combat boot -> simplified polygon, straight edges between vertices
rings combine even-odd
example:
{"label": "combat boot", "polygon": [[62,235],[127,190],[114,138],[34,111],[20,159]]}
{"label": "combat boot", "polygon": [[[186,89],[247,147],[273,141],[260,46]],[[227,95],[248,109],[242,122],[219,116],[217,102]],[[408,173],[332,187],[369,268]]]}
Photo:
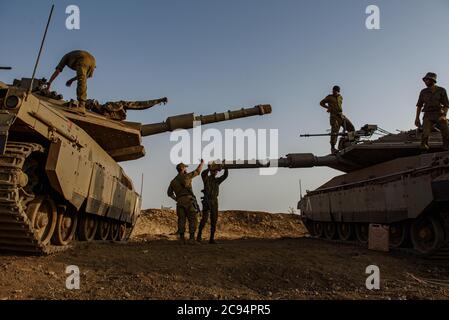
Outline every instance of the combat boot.
{"label": "combat boot", "polygon": [[184,233],[179,233],[179,240],[180,244],[185,245],[186,243],[185,237]]}
{"label": "combat boot", "polygon": [[195,241],[195,238],[194,233],[191,233],[190,236],[188,243],[190,245],[196,245],[199,243]]}
{"label": "combat boot", "polygon": [[80,114],[83,114],[83,116],[86,112],[85,106],[85,102],[84,101],[80,101],[79,100],[78,105],[75,109],[74,107],[74,111]]}
{"label": "combat boot", "polygon": [[201,229],[198,233],[196,240],[197,242],[201,243],[202,241],[202,234]]}
{"label": "combat boot", "polygon": [[209,244],[219,244],[215,241],[214,237],[214,234],[211,234],[209,242]]}
{"label": "combat boot", "polygon": [[336,148],[334,147],[336,146],[331,146],[331,154],[336,154],[338,152]]}

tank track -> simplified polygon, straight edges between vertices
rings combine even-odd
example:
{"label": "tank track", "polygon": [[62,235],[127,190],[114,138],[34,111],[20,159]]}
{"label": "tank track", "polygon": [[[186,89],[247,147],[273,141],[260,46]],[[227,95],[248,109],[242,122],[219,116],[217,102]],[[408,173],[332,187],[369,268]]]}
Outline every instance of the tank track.
{"label": "tank track", "polygon": [[[449,244],[447,241],[444,246],[438,249],[437,251],[430,254],[424,255],[417,252],[411,247],[390,247],[389,254],[402,254],[431,262],[447,264],[449,261]],[[338,234],[335,239],[327,239],[324,235],[321,237],[314,236],[310,230],[306,223],[302,223],[308,232],[310,237],[310,240],[327,242],[328,243],[335,243],[345,245],[358,247],[363,248],[368,248],[368,245],[366,243],[362,243],[354,239],[348,240],[342,240],[338,238]],[[446,223],[446,228],[445,232],[449,235],[449,227]]]}
{"label": "tank track", "polygon": [[45,149],[39,144],[28,143],[8,142],[4,156],[0,156],[0,250],[10,251],[31,254],[50,254],[63,251],[71,246],[56,246],[49,244],[45,245],[39,241],[36,233],[33,229],[30,221],[26,213],[26,202],[35,198],[31,195],[27,194],[20,184],[20,178],[26,158],[34,152],[41,152]]}

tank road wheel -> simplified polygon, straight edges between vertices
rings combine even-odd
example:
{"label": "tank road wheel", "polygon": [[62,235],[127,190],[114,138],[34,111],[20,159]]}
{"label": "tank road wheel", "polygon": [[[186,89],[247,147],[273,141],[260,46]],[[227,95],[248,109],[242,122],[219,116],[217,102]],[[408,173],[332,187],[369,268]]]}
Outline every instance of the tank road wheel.
{"label": "tank road wheel", "polygon": [[92,241],[95,237],[98,224],[98,221],[94,216],[86,214],[88,215],[83,215],[80,220],[78,226],[78,235],[80,240],[83,241]]}
{"label": "tank road wheel", "polygon": [[368,243],[369,235],[369,225],[364,223],[359,223],[361,224],[356,224],[355,231],[356,238],[358,242],[362,244],[366,244]]}
{"label": "tank road wheel", "polygon": [[313,222],[313,226],[314,234],[315,237],[320,238],[323,236],[324,231],[324,227],[322,222],[315,221],[317,222]]}
{"label": "tank road wheel", "polygon": [[78,216],[77,216],[76,212],[69,210],[70,211],[65,210],[61,210],[58,214],[55,230],[52,239],[53,243],[60,246],[64,246],[70,243],[73,239],[76,231],[77,225]]}
{"label": "tank road wheel", "polygon": [[312,238],[316,236],[315,234],[314,227],[314,222],[309,220],[307,221],[302,221],[302,223],[305,228]]}
{"label": "tank road wheel", "polygon": [[111,228],[110,223],[106,220],[100,220],[98,223],[98,225],[96,239],[106,241],[104,240],[108,240],[110,233]]}
{"label": "tank road wheel", "polygon": [[411,227],[411,238],[413,245],[414,249],[419,253],[424,255],[432,253],[440,248],[444,243],[444,232],[443,228],[441,224],[434,216],[426,215],[414,221]]}
{"label": "tank road wheel", "polygon": [[353,228],[352,224],[348,223],[339,223],[337,226],[337,230],[338,236],[340,240],[346,241],[350,240],[353,234]]}
{"label": "tank road wheel", "polygon": [[390,247],[397,248],[402,247],[406,243],[407,237],[407,227],[405,223],[396,223],[389,226],[389,241]]}
{"label": "tank road wheel", "polygon": [[50,199],[44,197],[33,200],[28,206],[27,209],[27,215],[30,220],[32,228],[36,233],[38,238],[43,245],[48,244],[51,239],[56,226],[57,218],[57,209],[53,201]]}
{"label": "tank road wheel", "polygon": [[119,237],[120,229],[120,224],[115,221],[110,221],[111,230],[110,233],[110,239],[113,241],[118,241]]}
{"label": "tank road wheel", "polygon": [[326,239],[330,240],[334,239],[337,233],[337,228],[335,223],[331,222],[328,222],[324,224],[324,234],[326,238]]}
{"label": "tank road wheel", "polygon": [[119,230],[118,241],[126,241],[127,233],[127,227],[125,223],[121,223],[120,225],[119,223]]}
{"label": "tank road wheel", "polygon": [[126,227],[126,232],[124,240],[127,241],[129,240],[133,231],[134,227],[132,226],[125,225]]}

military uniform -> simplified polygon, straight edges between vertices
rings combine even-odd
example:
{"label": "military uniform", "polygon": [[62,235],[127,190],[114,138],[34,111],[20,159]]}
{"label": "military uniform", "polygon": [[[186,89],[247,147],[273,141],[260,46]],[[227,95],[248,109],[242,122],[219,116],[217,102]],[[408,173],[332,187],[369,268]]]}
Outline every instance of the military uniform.
{"label": "military uniform", "polygon": [[211,223],[210,238],[210,242],[213,243],[215,234],[218,217],[218,206],[219,186],[222,182],[226,180],[228,176],[228,169],[225,169],[224,174],[220,177],[214,177],[213,175],[209,175],[210,170],[206,169],[201,175],[204,185],[204,194],[202,218],[200,223],[198,235],[197,240],[201,241],[202,236],[202,232],[206,224],[210,213]]}
{"label": "military uniform", "polygon": [[[447,108],[449,107],[449,102],[446,90],[444,88],[434,85],[434,86],[423,89],[420,93],[417,105],[424,113],[423,120],[421,148],[426,150],[429,149],[428,142],[429,137],[434,125],[437,125],[441,131],[443,142],[443,146],[445,149],[449,149],[449,126],[446,117]],[[434,74],[429,73],[424,79],[430,75],[433,77],[429,78],[436,82],[436,75],[432,76]]]}
{"label": "military uniform", "polygon": [[187,221],[188,219],[190,239],[193,240],[197,224],[197,210],[194,204],[196,200],[193,193],[192,186],[192,179],[199,175],[199,171],[196,170],[192,172],[184,174],[178,174],[171,182],[167,191],[168,197],[175,197],[177,204],[178,226],[178,231],[182,240],[184,239],[186,219]]}
{"label": "military uniform", "polygon": [[92,77],[96,66],[96,62],[94,57],[89,53],[85,51],[80,50],[76,50],[68,53],[63,57],[59,63],[56,68],[58,71],[62,72],[65,66],[77,72],[76,80],[77,78],[77,98],[79,102],[79,107],[84,107],[87,99],[87,79]]}
{"label": "military uniform", "polygon": [[337,140],[337,135],[339,132],[341,127],[343,127],[345,131],[351,132],[355,130],[354,126],[349,119],[344,116],[342,112],[342,106],[343,98],[339,93],[337,96],[330,94],[323,99],[320,103],[320,105],[327,108],[330,114],[330,118],[331,134],[330,143],[333,148],[336,144]]}
{"label": "military uniform", "polygon": [[441,132],[445,149],[449,148],[449,127],[445,115],[444,108],[448,108],[449,104],[447,93],[445,89],[441,87],[435,86],[430,88],[426,88],[421,91],[418,101],[417,106],[423,108],[424,115],[423,120],[423,129],[421,145],[422,149],[429,149],[428,140],[434,125],[438,125],[441,131]]}

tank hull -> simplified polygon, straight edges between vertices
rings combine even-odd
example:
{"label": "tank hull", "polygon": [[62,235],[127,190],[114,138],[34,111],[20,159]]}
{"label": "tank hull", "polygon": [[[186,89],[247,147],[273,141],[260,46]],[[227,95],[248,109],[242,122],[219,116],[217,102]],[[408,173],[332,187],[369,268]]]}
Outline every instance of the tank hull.
{"label": "tank hull", "polygon": [[[127,241],[140,213],[140,197],[135,191],[133,184],[115,160],[85,131],[74,123],[59,109],[31,94],[27,97],[24,91],[10,86],[7,92],[2,91],[0,117],[0,139],[3,149],[0,155],[0,250],[30,253],[45,254],[67,249],[73,240],[91,241],[100,240]],[[16,96],[18,103],[14,108],[7,106],[6,100],[11,96]]]}
{"label": "tank hull", "polygon": [[323,238],[348,241],[353,239],[364,244],[368,239],[368,224],[381,224],[390,226],[390,243],[392,247],[408,247],[413,249],[415,253],[422,255],[434,255],[449,244],[449,152],[440,152],[397,159],[362,169],[336,177],[317,189],[306,194],[298,204],[305,224],[312,236]]}

